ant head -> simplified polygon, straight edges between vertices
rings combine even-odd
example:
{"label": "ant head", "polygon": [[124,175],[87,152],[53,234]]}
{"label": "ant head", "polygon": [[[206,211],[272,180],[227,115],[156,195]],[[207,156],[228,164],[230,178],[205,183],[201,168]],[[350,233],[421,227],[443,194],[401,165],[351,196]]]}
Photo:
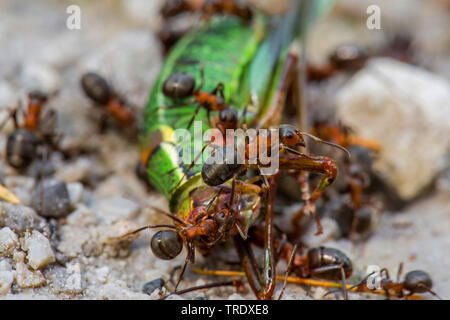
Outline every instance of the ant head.
{"label": "ant head", "polygon": [[298,129],[291,125],[285,124],[279,127],[279,138],[281,143],[287,146],[291,147],[300,146],[305,147],[306,145],[302,135]]}
{"label": "ant head", "polygon": [[28,98],[30,102],[36,104],[41,104],[39,105],[46,103],[48,97],[44,92],[36,90],[35,90],[28,93]]}
{"label": "ant head", "polygon": [[355,70],[360,68],[364,65],[368,58],[368,53],[364,48],[354,45],[341,45],[331,54],[329,58],[330,62],[334,65],[339,69]]}
{"label": "ant head", "polygon": [[88,72],[83,75],[81,79],[81,85],[83,90],[87,96],[95,102],[101,105],[107,104],[110,99],[112,95],[112,91],[108,83],[103,77],[96,73],[92,72]]}
{"label": "ant head", "polygon": [[425,272],[420,270],[414,270],[416,271],[411,271],[406,274],[405,277],[404,284],[404,288],[410,291],[411,292],[422,293],[430,291],[432,287],[432,282],[431,278],[428,273]]}
{"label": "ant head", "polygon": [[182,250],[183,246],[183,241],[179,234],[173,230],[161,230],[154,234],[151,240],[150,245],[152,251],[154,255],[161,259],[166,260],[170,260],[174,258],[180,254]]}
{"label": "ant head", "polygon": [[237,126],[238,119],[238,115],[237,110],[233,107],[229,106],[229,107],[219,112],[219,121],[227,123],[232,124],[235,126]]}
{"label": "ant head", "polygon": [[190,96],[193,94],[195,87],[195,79],[192,75],[182,72],[178,72],[180,73],[175,73],[171,75],[164,81],[162,89],[164,95],[170,98],[185,98]]}
{"label": "ant head", "polygon": [[161,10],[161,15],[165,18],[167,18],[172,17],[181,13],[187,10],[188,9],[188,5],[185,0],[167,0]]}

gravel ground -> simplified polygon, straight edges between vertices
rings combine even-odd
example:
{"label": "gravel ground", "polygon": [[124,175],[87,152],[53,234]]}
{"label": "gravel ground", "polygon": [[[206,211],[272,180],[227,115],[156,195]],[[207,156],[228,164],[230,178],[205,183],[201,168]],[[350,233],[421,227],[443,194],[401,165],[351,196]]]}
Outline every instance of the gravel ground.
{"label": "gravel ground", "polygon": [[[110,239],[139,226],[166,221],[149,209],[149,205],[166,208],[166,200],[159,194],[148,191],[136,177],[134,172],[138,157],[137,140],[112,127],[100,135],[98,121],[102,114],[82,93],[79,84],[80,75],[87,70],[95,70],[104,74],[117,90],[140,109],[144,106],[163,59],[160,45],[155,35],[161,22],[158,12],[161,1],[130,0],[126,1],[34,1],[0,0],[0,97],[1,119],[7,116],[6,107],[14,106],[30,90],[39,89],[54,94],[47,104],[58,112],[57,127],[66,132],[60,144],[64,150],[81,150],[80,155],[66,160],[56,151],[52,156],[56,179],[66,182],[70,214],[62,212],[60,217],[42,217],[32,209],[35,180],[28,172],[18,173],[4,161],[7,134],[12,131],[12,124],[7,125],[0,136],[0,172],[5,186],[16,193],[23,205],[0,202],[0,299],[159,299],[159,290],[143,292],[144,283],[163,277],[170,291],[169,271],[184,262],[184,254],[171,261],[155,259],[149,248],[150,232],[145,232],[133,242],[118,243]],[[335,221],[324,219],[325,235],[318,238],[306,233],[304,243],[336,247],[347,253],[354,265],[354,280],[362,279],[369,264],[387,267],[394,275],[399,262],[404,262],[405,270],[422,269],[430,273],[434,283],[433,290],[445,298],[450,298],[450,258],[447,254],[450,247],[450,173],[441,173],[448,164],[447,157],[431,176],[426,195],[417,194],[401,211],[382,210],[372,236],[365,241],[355,243],[339,237]],[[386,1],[362,1],[340,0],[332,13],[315,27],[310,36],[310,53],[314,62],[321,62],[335,46],[344,42],[355,42],[375,47],[382,44],[390,30],[406,30],[413,34],[420,51],[417,61],[447,84],[450,73],[450,38],[443,30],[449,30],[449,8],[443,9],[446,1],[396,1],[396,5],[383,11]],[[334,106],[335,95],[349,79],[339,77],[326,85],[311,88],[310,99]],[[238,259],[231,247],[223,246],[207,257],[198,257],[196,267],[230,269],[221,261]],[[187,293],[183,298],[206,297],[210,299],[254,299],[250,289],[238,294],[232,288],[219,288],[203,292]],[[373,2],[382,6],[383,30],[369,32],[365,26],[365,8]],[[310,290],[296,285],[288,285],[284,299],[303,299],[320,298],[326,292],[320,288]],[[68,30],[65,26],[67,16],[65,8],[74,3],[82,9],[82,30]],[[188,272],[182,287],[205,284],[215,279]],[[373,296],[351,295],[351,299],[378,298]],[[448,125],[450,119],[439,119]],[[280,223],[289,216],[278,218]],[[270,8],[270,0],[263,3]],[[413,165],[411,170],[421,170]],[[443,108],[450,108],[447,101]]]}

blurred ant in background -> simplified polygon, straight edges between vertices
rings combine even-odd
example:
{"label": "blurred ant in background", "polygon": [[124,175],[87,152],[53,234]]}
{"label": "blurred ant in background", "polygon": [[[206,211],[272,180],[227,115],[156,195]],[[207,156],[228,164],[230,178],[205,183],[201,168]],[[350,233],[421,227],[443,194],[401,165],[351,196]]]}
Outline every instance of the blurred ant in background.
{"label": "blurred ant in background", "polygon": [[352,155],[351,158],[346,157],[339,161],[344,166],[340,171],[342,177],[335,187],[338,194],[331,196],[329,201],[324,206],[326,214],[330,214],[338,222],[343,236],[348,236],[354,238],[369,234],[375,221],[376,208],[370,204],[364,195],[364,191],[371,185],[372,160],[372,154],[380,150],[380,145],[375,141],[364,139],[352,133],[349,128],[341,124],[334,124],[328,121],[316,121],[312,127],[312,132],[320,138],[331,141],[349,149]]}
{"label": "blurred ant in background", "polygon": [[250,6],[246,3],[242,1],[232,0],[206,0],[200,1],[178,0],[167,0],[161,9],[160,13],[164,20],[163,26],[157,35],[163,45],[164,54],[167,54],[174,44],[189,31],[190,27],[186,28],[180,27],[172,20],[184,13],[200,13],[200,21],[209,21],[213,16],[218,14],[231,15],[239,17],[243,23],[249,23],[252,19],[252,12]]}
{"label": "blurred ant in background", "polygon": [[401,33],[395,33],[384,46],[377,50],[370,51],[365,47],[354,44],[347,44],[338,46],[329,56],[327,62],[321,65],[308,64],[306,70],[307,77],[309,81],[321,81],[329,78],[335,75],[339,72],[354,72],[360,70],[365,66],[369,58],[374,57],[389,57],[405,63],[415,64],[417,63],[415,55],[416,48],[413,44],[413,39],[409,35]]}
{"label": "blurred ant in background", "polygon": [[109,117],[114,119],[114,120],[121,128],[130,130],[134,137],[137,133],[137,125],[136,112],[135,108],[126,101],[106,80],[106,79],[97,73],[93,72],[88,72],[83,74],[80,81],[83,91],[87,97],[103,109],[105,113],[101,120],[100,127],[102,132],[105,128]]}
{"label": "blurred ant in background", "polygon": [[[6,120],[0,126],[0,130],[11,118],[14,123],[14,131],[8,135],[6,147],[6,160],[13,168],[21,170],[26,168],[39,156],[47,156],[50,149],[58,149],[57,145],[63,133],[57,133],[54,129],[56,118],[56,114],[54,110],[45,107],[48,97],[47,95],[39,91],[33,91],[28,94],[27,110],[21,109],[20,105],[12,110]],[[23,118],[23,123],[19,124],[19,112]]]}
{"label": "blurred ant in background", "polygon": [[[410,296],[416,293],[423,293],[428,292],[439,299],[443,299],[431,289],[433,284],[430,275],[424,271],[420,270],[416,270],[406,273],[403,281],[399,281],[403,270],[403,263],[400,263],[397,274],[396,280],[391,279],[388,270],[385,268],[381,269],[379,273],[380,278],[379,285],[380,289],[385,292],[386,299],[393,297],[402,298]],[[360,283],[352,287],[351,289],[355,289],[354,292],[369,292],[373,291],[367,286],[368,278],[375,274],[374,272],[365,277]]]}

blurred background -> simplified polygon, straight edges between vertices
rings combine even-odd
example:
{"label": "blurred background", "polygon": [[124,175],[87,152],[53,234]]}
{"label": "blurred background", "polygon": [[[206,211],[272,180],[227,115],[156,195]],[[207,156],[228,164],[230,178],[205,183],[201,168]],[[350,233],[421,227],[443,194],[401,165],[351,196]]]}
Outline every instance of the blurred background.
{"label": "blurred background", "polygon": [[[183,254],[173,261],[162,261],[154,257],[148,248],[149,234],[144,234],[130,246],[121,247],[107,240],[139,226],[162,221],[147,206],[167,207],[164,197],[149,190],[135,176],[135,167],[139,157],[138,141],[134,132],[128,133],[113,123],[99,129],[104,114],[85,95],[80,86],[80,78],[87,71],[99,72],[139,112],[143,110],[164,59],[164,48],[157,36],[165,25],[159,12],[164,0],[46,1],[0,0],[0,122],[8,119],[10,109],[25,101],[29,91],[38,90],[48,94],[47,106],[58,113],[53,126],[64,133],[59,143],[62,151],[50,154],[51,176],[65,184],[68,209],[63,212],[46,216],[33,206],[37,172],[42,172],[42,162],[23,171],[12,168],[6,161],[6,142],[14,127],[11,120],[4,126],[0,138],[0,182],[16,194],[22,204],[15,205],[0,201],[0,298],[26,298],[159,299],[158,291],[142,290],[144,284],[159,277],[168,283],[170,270],[184,261]],[[423,269],[432,276],[434,291],[444,298],[450,297],[450,164],[450,2],[445,0],[338,0],[330,12],[310,28],[307,38],[307,61],[311,71],[326,70],[333,52],[342,45],[352,45],[363,48],[367,61],[356,69],[338,71],[310,82],[306,87],[309,124],[327,121],[348,127],[356,137],[377,143],[376,153],[371,155],[370,174],[373,182],[368,201],[376,212],[367,233],[357,241],[348,237],[338,218],[327,213],[331,204],[321,203],[325,233],[319,237],[313,236],[314,228],[306,228],[303,241],[307,247],[322,245],[340,248],[353,260],[355,279],[362,279],[369,265],[387,267],[394,275],[400,262],[405,264],[405,270]],[[252,293],[238,294],[231,289],[221,288],[185,296],[235,299],[252,298]],[[251,0],[252,5],[271,14],[277,14],[289,7],[289,0]],[[311,291],[290,284],[284,297],[288,299],[320,298],[325,291],[321,288]],[[233,259],[234,252],[225,249],[214,254],[219,258],[215,263],[208,257],[199,257],[197,264],[206,268],[227,268],[219,259]],[[286,195],[277,222],[285,226],[299,206]],[[71,30],[66,25],[71,4],[81,8],[81,28]],[[380,9],[380,29],[369,30],[367,8],[372,4]],[[209,278],[188,272],[185,286],[205,284]],[[196,19],[187,14],[172,20],[173,25],[188,26]],[[35,257],[30,256],[33,244],[39,248]],[[329,153],[334,152],[327,147],[316,150]],[[328,199],[341,192],[331,190]],[[346,181],[336,181],[336,189]],[[351,295],[356,299],[364,296]]]}

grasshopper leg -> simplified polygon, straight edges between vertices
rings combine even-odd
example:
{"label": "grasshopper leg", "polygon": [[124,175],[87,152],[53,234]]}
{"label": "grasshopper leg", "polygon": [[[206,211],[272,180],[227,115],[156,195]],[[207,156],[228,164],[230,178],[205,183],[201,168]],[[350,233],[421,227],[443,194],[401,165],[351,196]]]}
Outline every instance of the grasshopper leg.
{"label": "grasshopper leg", "polygon": [[315,202],[319,199],[323,192],[337,177],[337,167],[335,161],[332,160],[326,157],[311,157],[304,155],[292,155],[289,154],[285,155],[280,155],[279,164],[281,169],[286,169],[303,170],[322,174],[322,177],[312,194],[309,200],[295,216],[294,215],[293,221],[298,221],[297,215],[303,216],[306,212],[314,215],[317,223],[318,230],[316,234],[322,233],[322,230],[319,219],[316,215],[315,208]]}

